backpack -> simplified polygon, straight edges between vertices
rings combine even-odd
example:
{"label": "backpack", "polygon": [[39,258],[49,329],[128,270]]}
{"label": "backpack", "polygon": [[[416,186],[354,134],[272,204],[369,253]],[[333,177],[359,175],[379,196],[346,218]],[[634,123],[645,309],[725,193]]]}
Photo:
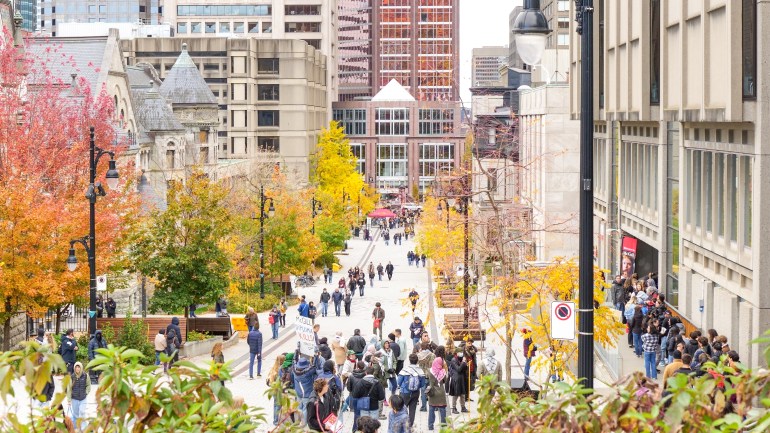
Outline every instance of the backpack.
{"label": "backpack", "polygon": [[420,376],[409,375],[408,380],[407,387],[408,391],[412,392],[419,391],[421,387],[421,380]]}
{"label": "backpack", "polygon": [[336,412],[340,409],[341,405],[342,390],[337,387],[336,377],[331,377],[328,382],[331,400],[332,411]]}

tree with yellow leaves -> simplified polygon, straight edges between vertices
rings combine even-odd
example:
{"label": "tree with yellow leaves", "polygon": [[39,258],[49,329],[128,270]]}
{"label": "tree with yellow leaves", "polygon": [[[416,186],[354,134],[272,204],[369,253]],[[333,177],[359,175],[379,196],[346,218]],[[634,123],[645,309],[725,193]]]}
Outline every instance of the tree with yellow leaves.
{"label": "tree with yellow leaves", "polygon": [[442,205],[442,211],[438,211],[440,200],[428,195],[424,202],[420,221],[415,240],[419,251],[430,257],[433,263],[432,268],[435,275],[451,275],[455,263],[463,257],[463,234],[462,216],[452,209]]}

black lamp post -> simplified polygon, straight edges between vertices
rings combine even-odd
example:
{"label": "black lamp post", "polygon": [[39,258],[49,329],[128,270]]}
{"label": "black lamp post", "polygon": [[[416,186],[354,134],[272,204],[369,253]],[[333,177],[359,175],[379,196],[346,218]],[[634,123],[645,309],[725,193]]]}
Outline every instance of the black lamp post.
{"label": "black lamp post", "polygon": [[91,336],[96,332],[96,252],[95,229],[95,205],[98,196],[105,196],[106,192],[100,181],[96,183],[96,169],[101,156],[110,155],[108,170],[105,177],[108,187],[114,189],[117,185],[119,177],[114,158],[114,152],[102,149],[95,145],[95,128],[90,126],[90,141],[89,164],[90,173],[89,184],[85,195],[89,202],[89,235],[79,238],[70,241],[69,253],[66,263],[69,271],[73,271],[77,268],[78,262],[75,253],[75,244],[81,244],[87,252],[90,276],[89,287],[89,312],[88,331]]}
{"label": "black lamp post", "polygon": [[312,208],[312,224],[311,233],[315,235],[315,224],[314,220],[317,215],[321,213],[323,209],[322,208],[321,202],[316,199],[314,195],[311,202]]}
{"label": "black lamp post", "polygon": [[[264,221],[266,217],[273,217],[275,213],[274,203],[272,198],[266,196],[264,192],[264,187],[260,185],[260,212],[259,216],[260,228],[260,241],[259,245],[260,251],[260,298],[264,299],[264,275],[265,277],[264,268]],[[265,209],[266,202],[269,202],[269,206],[266,213]]]}
{"label": "black lamp post", "polygon": [[[579,301],[578,316],[579,320],[578,341],[578,379],[588,388],[593,388],[594,370],[594,353],[593,256],[593,152],[592,144],[593,130],[593,0],[575,0],[576,10],[577,33],[581,35],[581,99],[580,122],[580,180],[579,257]],[[524,62],[532,65],[538,63],[545,46],[545,37],[550,31],[545,18],[539,8],[539,0],[525,0],[523,11],[515,19],[513,32],[516,36],[517,48]]]}

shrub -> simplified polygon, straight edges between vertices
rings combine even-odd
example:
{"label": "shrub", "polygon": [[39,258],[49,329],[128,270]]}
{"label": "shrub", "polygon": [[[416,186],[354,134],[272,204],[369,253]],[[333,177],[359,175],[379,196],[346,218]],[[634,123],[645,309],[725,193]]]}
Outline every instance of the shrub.
{"label": "shrub", "polygon": [[189,330],[187,333],[187,342],[202,341],[211,338],[210,334],[206,332],[198,332],[193,330]]}
{"label": "shrub", "polygon": [[247,297],[243,293],[239,293],[228,298],[228,313],[233,314],[245,314],[249,306],[253,307],[258,312],[269,311],[274,305],[278,305],[280,302],[280,298],[272,293],[266,293],[264,298],[260,298],[258,294],[250,294],[247,304]]}
{"label": "shrub", "polygon": [[138,360],[144,365],[149,365],[154,364],[155,356],[154,345],[149,342],[147,334],[148,326],[145,321],[140,319],[135,321],[131,320],[131,316],[129,313],[125,318],[123,328],[118,332],[114,342],[115,346],[121,346],[137,350],[143,354],[143,357]]}

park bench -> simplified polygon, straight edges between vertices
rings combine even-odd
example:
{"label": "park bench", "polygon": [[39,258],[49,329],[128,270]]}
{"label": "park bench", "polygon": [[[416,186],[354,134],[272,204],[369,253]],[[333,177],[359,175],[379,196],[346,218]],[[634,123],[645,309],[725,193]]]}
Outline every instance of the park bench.
{"label": "park bench", "polygon": [[232,334],[232,328],[230,320],[230,317],[196,317],[196,318],[187,318],[187,329],[188,331],[204,332],[213,335],[222,336],[225,340],[229,339]]}
{"label": "park bench", "polygon": [[453,289],[446,289],[437,292],[437,306],[440,308],[462,308],[464,304],[464,301],[460,293],[459,293]]}
{"label": "park bench", "polygon": [[470,319],[468,323],[468,328],[464,330],[464,320],[462,314],[451,314],[449,315],[445,315],[444,322],[445,327],[450,334],[450,338],[454,341],[463,341],[466,336],[470,336],[475,341],[485,341],[486,337],[486,331],[481,328],[480,323],[478,319]]}

